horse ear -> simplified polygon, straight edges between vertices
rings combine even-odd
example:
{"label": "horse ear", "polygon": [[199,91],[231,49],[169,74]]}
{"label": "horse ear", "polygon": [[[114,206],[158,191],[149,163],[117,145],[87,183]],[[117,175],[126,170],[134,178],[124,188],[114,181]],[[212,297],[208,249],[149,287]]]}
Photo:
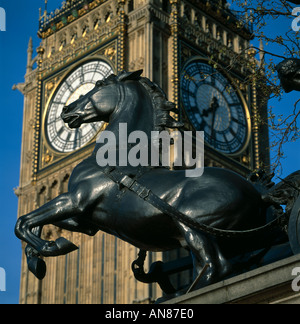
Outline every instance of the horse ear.
{"label": "horse ear", "polygon": [[132,72],[128,72],[124,71],[119,74],[117,78],[119,82],[120,81],[134,80],[138,80],[143,72],[143,70],[137,70],[139,71]]}

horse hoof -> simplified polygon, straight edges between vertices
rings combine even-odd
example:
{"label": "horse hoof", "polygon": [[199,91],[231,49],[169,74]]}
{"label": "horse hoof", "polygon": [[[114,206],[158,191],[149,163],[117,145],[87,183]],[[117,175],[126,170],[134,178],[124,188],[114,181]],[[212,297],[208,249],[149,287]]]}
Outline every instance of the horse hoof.
{"label": "horse hoof", "polygon": [[54,257],[58,256],[65,255],[78,249],[78,247],[69,241],[64,238],[60,238],[55,241],[50,241],[44,244],[42,248],[38,251],[39,254],[46,257]]}
{"label": "horse hoof", "polygon": [[58,248],[61,255],[64,255],[72,252],[78,249],[78,247],[71,242],[66,239],[62,237],[60,238],[59,238],[55,241],[56,245]]}
{"label": "horse hoof", "polygon": [[46,274],[46,263],[41,259],[37,257],[28,257],[27,260],[29,270],[40,280],[44,279],[44,278]]}

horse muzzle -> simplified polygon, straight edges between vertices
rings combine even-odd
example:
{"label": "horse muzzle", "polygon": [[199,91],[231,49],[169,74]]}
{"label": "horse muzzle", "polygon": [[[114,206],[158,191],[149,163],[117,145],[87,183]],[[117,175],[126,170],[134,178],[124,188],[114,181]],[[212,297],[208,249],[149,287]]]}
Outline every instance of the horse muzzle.
{"label": "horse muzzle", "polygon": [[80,119],[80,115],[78,114],[67,114],[63,112],[62,111],[61,117],[66,124],[71,128],[76,128],[80,127],[82,123]]}

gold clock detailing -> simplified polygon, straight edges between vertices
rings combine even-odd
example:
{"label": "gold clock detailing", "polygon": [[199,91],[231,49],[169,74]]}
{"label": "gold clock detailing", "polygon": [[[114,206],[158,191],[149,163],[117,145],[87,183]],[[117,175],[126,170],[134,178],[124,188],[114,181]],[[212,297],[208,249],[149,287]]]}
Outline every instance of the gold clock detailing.
{"label": "gold clock detailing", "polygon": [[56,10],[55,13],[50,13],[48,16],[47,10],[42,17],[40,13],[40,25],[38,35],[43,39],[44,39],[52,35],[72,22],[79,19],[87,14],[93,9],[99,6],[108,1],[109,0],[96,0],[92,1],[88,4],[82,0],[78,0],[77,4],[72,2],[64,2],[61,8]]}
{"label": "gold clock detailing", "polygon": [[179,107],[179,64],[178,47],[179,41],[178,36],[179,30],[178,23],[179,25],[178,18],[178,0],[170,0],[171,6],[171,25],[172,45],[172,49],[173,69],[172,73],[173,93],[173,102],[175,103],[177,110]]}
{"label": "gold clock detailing", "polygon": [[[257,171],[261,166],[260,165],[260,157],[259,136],[260,138],[259,131],[258,119],[259,117],[258,107],[257,96],[257,81],[255,76],[254,74],[253,82],[252,101],[253,127],[252,132],[253,130],[254,158],[254,167]],[[252,68],[254,71],[256,65],[255,58],[256,50],[252,48],[248,50],[248,55],[249,55]]]}
{"label": "gold clock detailing", "polygon": [[41,72],[42,58],[44,53],[44,49],[40,46],[37,50],[38,55],[37,64],[38,65],[37,70],[37,83],[36,100],[36,104],[34,116],[34,142],[32,158],[32,183],[35,184],[37,179],[38,167],[39,142],[40,128],[40,121],[41,103],[40,98],[41,100],[42,86],[42,77]]}
{"label": "gold clock detailing", "polygon": [[257,95],[257,87],[256,80],[254,77],[253,84],[252,104],[253,116],[253,132],[254,152],[254,166],[256,170],[259,170],[261,166],[260,165],[259,143],[259,131],[258,118],[259,112],[258,114]]}
{"label": "gold clock detailing", "polygon": [[105,49],[104,55],[106,56],[104,57],[108,57],[112,62],[116,54],[116,51],[114,47],[107,47],[109,48]]}
{"label": "gold clock detailing", "polygon": [[51,163],[53,159],[53,156],[50,152],[49,154],[49,150],[46,150],[46,152],[44,156],[43,157],[43,161],[46,165],[47,164]]}
{"label": "gold clock detailing", "polygon": [[124,71],[125,67],[125,44],[126,32],[125,13],[124,7],[125,3],[125,0],[118,0],[119,10],[119,26],[118,45],[118,63],[117,61],[118,68],[118,72]]}

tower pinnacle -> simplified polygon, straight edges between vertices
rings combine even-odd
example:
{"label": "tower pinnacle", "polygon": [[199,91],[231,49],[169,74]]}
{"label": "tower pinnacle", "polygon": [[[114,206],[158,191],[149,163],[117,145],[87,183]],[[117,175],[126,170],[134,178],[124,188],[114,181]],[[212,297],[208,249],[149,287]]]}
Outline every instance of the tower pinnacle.
{"label": "tower pinnacle", "polygon": [[32,62],[33,48],[33,44],[32,37],[30,37],[28,45],[27,54],[27,73],[31,72],[32,70]]}

